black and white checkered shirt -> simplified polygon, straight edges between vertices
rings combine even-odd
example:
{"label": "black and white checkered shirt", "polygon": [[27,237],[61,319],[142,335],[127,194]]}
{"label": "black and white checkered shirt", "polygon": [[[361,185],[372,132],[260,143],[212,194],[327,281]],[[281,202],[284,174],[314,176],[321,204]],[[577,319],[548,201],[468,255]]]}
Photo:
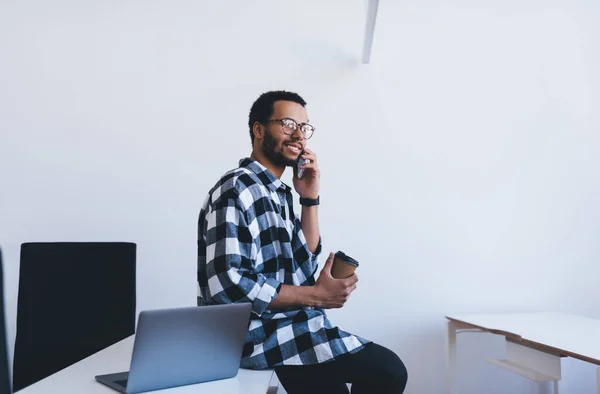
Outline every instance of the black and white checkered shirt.
{"label": "black and white checkered shirt", "polygon": [[311,253],[304,236],[298,216],[294,214],[291,189],[261,164],[249,157],[240,161],[240,167],[226,173],[210,191],[200,211],[198,226],[198,267],[199,305],[247,302],[252,303],[252,313],[241,362],[242,368],[263,369],[283,365],[306,365],[331,361],[341,355],[360,351],[370,341],[333,327],[322,308],[300,307],[282,310],[268,310],[268,305],[277,295],[282,284],[301,286],[313,285],[321,247],[321,239],[315,253]]}

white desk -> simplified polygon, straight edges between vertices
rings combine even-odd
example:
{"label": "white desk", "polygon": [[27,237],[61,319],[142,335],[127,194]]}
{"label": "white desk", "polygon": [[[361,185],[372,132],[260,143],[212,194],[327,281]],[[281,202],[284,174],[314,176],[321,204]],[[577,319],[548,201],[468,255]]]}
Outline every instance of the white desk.
{"label": "white desk", "polygon": [[[78,394],[82,393],[91,394],[116,394],[116,391],[95,381],[94,376],[104,374],[128,371],[133,345],[133,335],[85,359],[62,370],[20,391],[19,394]],[[266,394],[274,371],[255,371],[240,369],[238,375],[233,378],[162,390],[152,392],[163,394],[262,394]]]}
{"label": "white desk", "polygon": [[[516,314],[498,314],[446,316],[448,323],[447,342],[448,348],[447,379],[447,393],[454,393],[456,354],[456,336],[457,332],[478,330],[501,335],[506,338],[507,358],[502,360],[487,360],[491,363],[535,381],[553,381],[555,394],[558,393],[558,382],[561,378],[560,357],[572,357],[600,366],[600,319],[596,319],[560,313],[518,313]],[[597,371],[597,390],[600,394],[600,367]]]}

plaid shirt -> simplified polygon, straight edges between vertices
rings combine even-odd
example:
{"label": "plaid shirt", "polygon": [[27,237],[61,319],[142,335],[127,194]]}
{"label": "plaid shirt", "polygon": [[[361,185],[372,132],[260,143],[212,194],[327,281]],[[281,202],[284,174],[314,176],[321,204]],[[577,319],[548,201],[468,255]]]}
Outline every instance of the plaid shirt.
{"label": "plaid shirt", "polygon": [[240,167],[226,173],[210,191],[200,211],[198,226],[198,263],[199,305],[244,302],[252,303],[251,319],[241,360],[241,368],[262,369],[283,365],[306,365],[331,361],[341,355],[360,351],[368,341],[343,331],[330,323],[323,309],[308,306],[275,310],[268,308],[269,303],[276,298],[282,284],[308,286],[315,284],[315,274],[322,245],[321,240],[314,254],[309,249],[302,230],[300,219],[294,214],[291,189],[257,161],[247,158],[240,161]]}

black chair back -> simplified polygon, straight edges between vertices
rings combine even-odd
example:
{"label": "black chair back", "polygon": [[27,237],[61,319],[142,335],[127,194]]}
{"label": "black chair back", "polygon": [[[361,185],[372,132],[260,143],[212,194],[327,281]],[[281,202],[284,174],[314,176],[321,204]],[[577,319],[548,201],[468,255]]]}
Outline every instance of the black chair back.
{"label": "black chair back", "polygon": [[5,308],[4,299],[4,287],[3,268],[2,253],[0,249],[0,394],[11,394],[11,387],[9,366],[8,359],[8,351],[6,333]]}
{"label": "black chair back", "polygon": [[36,382],[105,348],[133,334],[135,330],[136,302],[136,245],[132,243],[24,243],[21,248],[17,319],[17,328],[14,357],[13,388],[15,392]]}

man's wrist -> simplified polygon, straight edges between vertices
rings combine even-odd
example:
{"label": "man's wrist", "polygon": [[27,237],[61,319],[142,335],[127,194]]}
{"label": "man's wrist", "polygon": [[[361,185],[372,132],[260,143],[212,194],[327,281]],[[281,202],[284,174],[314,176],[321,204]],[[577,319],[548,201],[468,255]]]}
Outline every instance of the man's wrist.
{"label": "man's wrist", "polygon": [[312,307],[318,307],[320,304],[318,293],[318,289],[313,285],[311,286],[301,286],[301,288],[305,289],[303,296],[302,304]]}

